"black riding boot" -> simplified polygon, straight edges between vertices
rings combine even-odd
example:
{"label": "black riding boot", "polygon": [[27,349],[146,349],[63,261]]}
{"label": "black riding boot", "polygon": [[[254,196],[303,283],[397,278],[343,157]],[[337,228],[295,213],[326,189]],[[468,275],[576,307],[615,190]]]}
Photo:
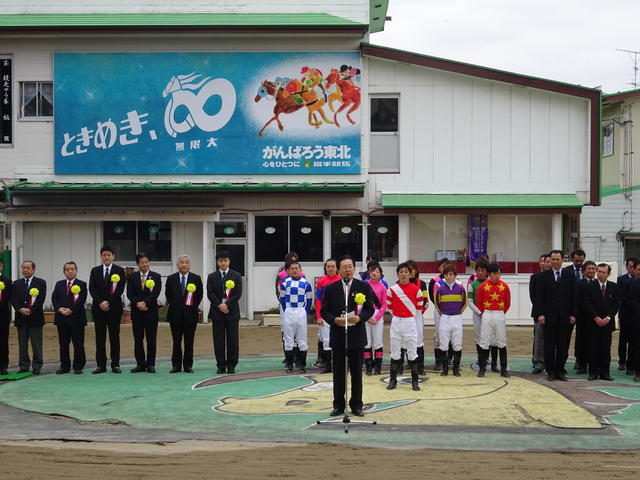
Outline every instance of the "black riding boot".
{"label": "black riding boot", "polygon": [[396,388],[397,384],[397,376],[398,370],[399,360],[395,360],[391,359],[390,366],[390,376],[389,383],[387,387],[387,390],[392,390]]}
{"label": "black riding boot", "polygon": [[331,373],[332,371],[332,351],[330,350],[324,350],[323,353],[324,358],[325,366],[321,371],[321,373]]}
{"label": "black riding boot", "polygon": [[323,345],[322,341],[318,340],[317,345],[317,357],[313,364],[311,364],[315,367],[321,368],[321,364],[323,360],[322,352],[323,350]]}
{"label": "black riding boot", "polygon": [[478,360],[479,366],[479,370],[477,376],[480,377],[484,377],[485,375],[488,357],[489,357],[489,349],[485,349],[487,350],[481,348],[480,350],[479,361]]}
{"label": "black riding boot", "polygon": [[373,364],[372,359],[370,355],[371,351],[365,351],[365,355],[369,352],[369,356],[364,358],[365,370],[366,375],[371,376],[373,372],[372,368]]}
{"label": "black riding boot", "polygon": [[374,353],[375,357],[374,362],[374,374],[376,375],[380,375],[381,373],[381,369],[383,358],[383,348],[378,348],[380,349],[376,349]]}
{"label": "black riding boot", "polygon": [[306,369],[307,351],[299,351],[298,356],[298,364],[299,372],[302,373],[306,373]]}
{"label": "black riding boot", "polygon": [[419,375],[424,375],[425,370],[424,361],[424,346],[420,346],[422,347],[417,347],[417,356],[416,360],[417,370]]}
{"label": "black riding boot", "polygon": [[455,351],[454,353],[453,368],[453,375],[459,377],[460,375],[460,369],[461,355],[462,351]]}
{"label": "black riding boot", "polygon": [[510,375],[507,370],[507,349],[508,348],[504,347],[499,349],[500,365],[500,371],[501,377],[508,378],[510,378]]}
{"label": "black riding boot", "polygon": [[299,355],[300,351],[298,346],[295,346],[293,349],[293,353],[294,363],[297,368],[299,365]]}
{"label": "black riding boot", "polygon": [[441,370],[441,364],[442,366],[440,351],[438,348],[434,349],[434,355],[435,361],[433,370],[437,372]]}
{"label": "black riding boot", "polygon": [[453,346],[450,342],[449,344],[448,355],[447,354],[448,364],[451,366],[453,364],[453,360],[454,354]]}
{"label": "black riding boot", "polygon": [[447,376],[448,374],[449,367],[448,360],[448,352],[446,351],[440,351],[442,366],[441,376]]}
{"label": "black riding boot", "polygon": [[500,370],[499,371],[497,367],[498,351],[498,347],[496,346],[491,346],[490,348],[491,360],[491,371],[494,372],[499,372]]}
{"label": "black riding boot", "polygon": [[402,348],[401,351],[401,353],[398,365],[398,375],[402,375],[404,370],[404,363],[406,355],[406,349]]}
{"label": "black riding boot", "polygon": [[415,391],[419,391],[420,389],[418,380],[419,378],[419,372],[418,374],[419,365],[416,358],[413,362],[409,362],[409,363],[411,370],[411,378],[412,390]]}
{"label": "black riding boot", "polygon": [[285,351],[286,369],[287,373],[292,373],[293,371],[294,357],[294,350],[287,350],[289,351]]}

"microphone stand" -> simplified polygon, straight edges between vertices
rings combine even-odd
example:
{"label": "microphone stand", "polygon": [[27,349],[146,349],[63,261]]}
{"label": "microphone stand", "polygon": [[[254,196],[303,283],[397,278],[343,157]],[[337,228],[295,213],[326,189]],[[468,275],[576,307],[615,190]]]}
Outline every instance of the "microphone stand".
{"label": "microphone stand", "polygon": [[[344,432],[349,434],[349,427],[350,423],[373,425],[377,425],[377,421],[352,420],[347,412],[348,400],[348,392],[349,384],[348,379],[349,372],[348,343],[348,296],[349,290],[345,290],[345,300],[344,321],[345,343],[345,397],[344,401],[345,407],[345,412],[341,422],[337,419],[331,420],[321,420],[317,421],[317,425],[326,424],[337,424],[342,423],[344,426]],[[356,307],[356,313],[357,311],[357,305]]]}

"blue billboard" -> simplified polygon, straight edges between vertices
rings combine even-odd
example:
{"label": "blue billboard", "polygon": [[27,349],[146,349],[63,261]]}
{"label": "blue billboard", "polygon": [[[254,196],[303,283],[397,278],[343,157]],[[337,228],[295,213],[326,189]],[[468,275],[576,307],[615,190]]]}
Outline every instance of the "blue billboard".
{"label": "blue billboard", "polygon": [[360,54],[356,52],[264,52],[195,53],[183,52],[147,53],[110,52],[106,53],[55,53],[54,61],[55,174],[274,174],[358,174],[360,170],[360,81],[361,77]]}

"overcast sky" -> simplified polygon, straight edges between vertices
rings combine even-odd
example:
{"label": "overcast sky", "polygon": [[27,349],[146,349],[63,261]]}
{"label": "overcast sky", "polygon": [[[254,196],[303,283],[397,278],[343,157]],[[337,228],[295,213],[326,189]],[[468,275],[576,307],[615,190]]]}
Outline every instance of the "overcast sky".
{"label": "overcast sky", "polygon": [[[640,0],[597,1],[593,0],[444,0],[390,0],[388,14],[393,20],[386,22],[385,31],[370,35],[371,43],[544,78],[592,87],[600,86],[605,93],[629,90],[633,88],[633,60],[628,54],[615,49],[640,50]],[[637,80],[640,85],[640,71]]]}

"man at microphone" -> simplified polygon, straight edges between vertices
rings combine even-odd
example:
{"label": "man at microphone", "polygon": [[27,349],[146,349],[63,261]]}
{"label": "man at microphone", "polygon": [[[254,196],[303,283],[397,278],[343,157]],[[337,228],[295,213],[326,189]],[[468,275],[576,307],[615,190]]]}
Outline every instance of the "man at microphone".
{"label": "man at microphone", "polygon": [[[346,383],[345,372],[345,362],[348,355],[351,379],[351,396],[349,403],[352,413],[357,416],[363,416],[362,379],[363,349],[367,342],[365,324],[374,312],[374,295],[369,285],[365,282],[353,277],[356,272],[355,263],[352,257],[346,256],[338,261],[338,270],[342,279],[327,286],[322,303],[322,317],[330,326],[330,343],[333,353],[333,390],[334,398],[331,416],[343,415],[346,407],[345,390]],[[347,343],[345,343],[345,310],[347,313],[348,321]],[[345,309],[345,299],[348,299],[347,304]]]}

